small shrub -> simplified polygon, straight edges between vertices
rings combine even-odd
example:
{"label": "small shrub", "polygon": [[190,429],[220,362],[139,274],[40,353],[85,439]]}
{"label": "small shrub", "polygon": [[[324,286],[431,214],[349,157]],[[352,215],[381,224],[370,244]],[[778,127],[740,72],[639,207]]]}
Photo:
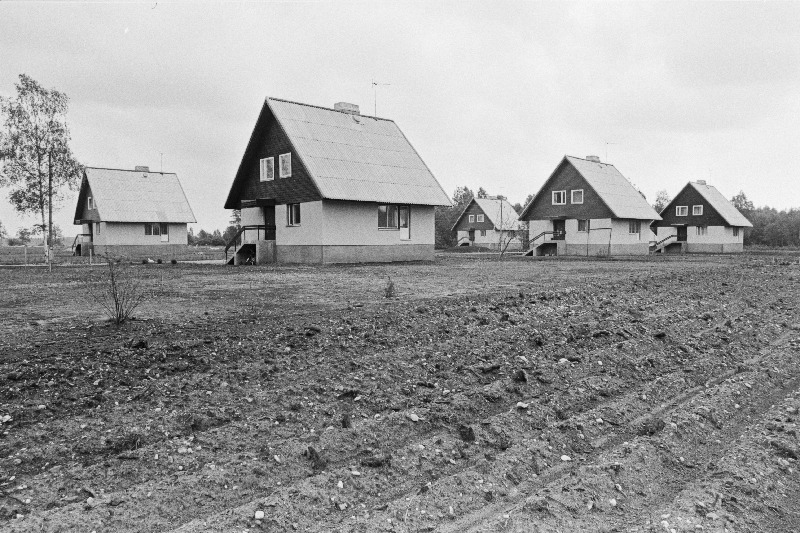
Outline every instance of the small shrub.
{"label": "small shrub", "polygon": [[392,298],[396,296],[396,292],[395,285],[391,277],[388,277],[388,281],[384,288],[384,298]]}
{"label": "small shrub", "polygon": [[171,262],[171,264],[175,265],[175,263],[176,265],[178,261],[176,259],[172,259]]}
{"label": "small shrub", "polygon": [[156,264],[162,264],[162,262],[163,262],[161,258],[158,258],[156,262],[158,263]]}
{"label": "small shrub", "polygon": [[108,269],[101,272],[100,278],[96,280],[88,280],[87,285],[87,292],[91,301],[100,306],[115,324],[121,324],[127,320],[132,318],[135,311],[141,303],[151,295],[146,290],[141,278],[137,276],[134,270],[122,264],[109,260],[107,263]]}

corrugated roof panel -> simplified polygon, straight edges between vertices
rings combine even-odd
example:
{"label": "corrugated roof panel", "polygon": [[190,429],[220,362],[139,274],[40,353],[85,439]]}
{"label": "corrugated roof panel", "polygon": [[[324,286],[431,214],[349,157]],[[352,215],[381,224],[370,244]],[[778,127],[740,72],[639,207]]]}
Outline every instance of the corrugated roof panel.
{"label": "corrugated roof panel", "polygon": [[747,218],[714,187],[710,185],[694,182],[689,182],[709,203],[726,221],[730,226],[743,227],[752,227],[752,223]]}
{"label": "corrugated roof panel", "polygon": [[86,176],[102,221],[111,222],[151,222],[194,223],[196,220],[176,174],[172,173],[158,173],[86,167]]}
{"label": "corrugated roof panel", "polygon": [[285,131],[324,198],[350,200],[433,205],[450,205],[450,200],[432,174],[394,122],[383,119],[345,113],[328,109],[268,98],[270,108]]}

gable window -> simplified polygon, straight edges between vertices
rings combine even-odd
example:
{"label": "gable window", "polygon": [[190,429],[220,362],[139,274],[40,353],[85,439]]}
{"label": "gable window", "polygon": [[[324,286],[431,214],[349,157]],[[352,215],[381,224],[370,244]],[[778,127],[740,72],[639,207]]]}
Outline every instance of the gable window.
{"label": "gable window", "polygon": [[[399,224],[398,207],[395,205],[387,204],[378,206],[378,225],[379,229],[399,229]],[[474,215],[470,215],[471,218]]]}
{"label": "gable window", "polygon": [[288,153],[279,155],[279,172],[280,178],[284,178],[291,177],[292,173],[291,162],[291,153]]}
{"label": "gable window", "polygon": [[583,204],[583,199],[584,195],[583,193],[583,189],[577,189],[571,191],[571,203],[574,204]]}
{"label": "gable window", "polygon": [[469,215],[468,218],[468,222],[470,223],[474,223],[475,221],[475,215]]}
{"label": "gable window", "polygon": [[483,221],[484,223],[484,215],[482,214],[480,214],[476,216],[476,222],[482,223]]}
{"label": "gable window", "polygon": [[588,220],[583,220],[579,219],[578,222],[578,232],[588,232],[590,227],[590,221]]}
{"label": "gable window", "polygon": [[688,206],[676,206],[676,216],[688,216]]}
{"label": "gable window", "polygon": [[566,190],[561,190],[559,191],[552,191],[552,205],[566,205]]}
{"label": "gable window", "polygon": [[87,203],[87,208],[90,210],[94,209],[94,203],[93,198],[92,196],[88,196]]}
{"label": "gable window", "polygon": [[298,226],[301,224],[300,205],[298,202],[293,204],[287,204],[287,226]]}
{"label": "gable window", "polygon": [[641,229],[641,221],[637,220],[630,220],[629,223],[629,234],[639,234]]}
{"label": "gable window", "polygon": [[733,233],[733,237],[738,237],[739,235],[739,229],[738,227],[734,227],[733,229],[732,227]]}
{"label": "gable window", "polygon": [[703,205],[693,205],[692,208],[692,214],[695,215],[702,215],[703,213]]}
{"label": "gable window", "polygon": [[274,157],[260,159],[260,181],[269,181],[274,180]]}
{"label": "gable window", "polygon": [[707,226],[697,226],[696,229],[696,235],[701,236],[703,236],[707,234]]}

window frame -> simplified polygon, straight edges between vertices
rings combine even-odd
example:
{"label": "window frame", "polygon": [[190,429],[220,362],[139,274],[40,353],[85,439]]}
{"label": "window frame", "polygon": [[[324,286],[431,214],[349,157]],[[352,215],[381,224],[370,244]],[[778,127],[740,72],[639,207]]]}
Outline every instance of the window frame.
{"label": "window frame", "polygon": [[[570,191],[570,200],[571,204],[580,205],[584,204],[584,189],[574,189]],[[580,201],[575,201],[575,195],[576,191],[580,193]]]}
{"label": "window frame", "polygon": [[301,214],[300,203],[290,203],[285,205],[287,206],[286,214],[286,223],[287,227],[296,227],[301,226],[301,221],[302,219]]}
{"label": "window frame", "polygon": [[292,167],[291,152],[287,153],[281,154],[279,156],[279,178],[288,178],[292,176]]}
{"label": "window frame", "polygon": [[260,182],[272,181],[275,179],[274,166],[274,157],[260,158]]}
{"label": "window frame", "polygon": [[706,236],[707,234],[707,226],[701,225],[695,226],[696,228],[696,236]]}
{"label": "window frame", "polygon": [[485,237],[486,235],[486,230],[484,229],[480,230],[478,231],[480,231],[480,235],[481,237]]}
{"label": "window frame", "polygon": [[[703,214],[703,204],[698,204],[700,205],[692,205],[692,215],[695,216],[702,216]],[[699,208],[699,212],[697,212],[698,207]]]}
{"label": "window frame", "polygon": [[739,234],[740,227],[734,227],[732,228],[733,236],[738,238]]}
{"label": "window frame", "polygon": [[95,235],[100,235],[101,233],[101,224],[99,221],[95,223]]}
{"label": "window frame", "polygon": [[[378,229],[382,231],[399,231],[400,228],[399,223],[399,204],[378,204]],[[381,208],[385,208],[386,216],[386,226],[381,226]],[[389,223],[391,218],[393,218],[393,224]]]}
{"label": "window frame", "polygon": [[474,214],[470,214],[469,216],[468,214],[468,223],[472,224],[475,223],[475,216]]}
{"label": "window frame", "polygon": [[[629,227],[628,234],[631,235],[641,235],[641,220],[629,219]],[[630,230],[635,227],[637,231],[632,231]]]}
{"label": "window frame", "polygon": [[144,224],[145,236],[151,236],[153,235],[152,230],[152,224],[150,223],[146,223]]}
{"label": "window frame", "polygon": [[688,205],[676,205],[676,209],[675,214],[676,217],[683,217],[688,216]]}
{"label": "window frame", "polygon": [[89,210],[93,210],[95,209],[94,205],[94,201],[92,196],[88,196],[87,199],[87,209]]}
{"label": "window frame", "polygon": [[[581,233],[588,233],[590,230],[590,219],[578,219],[578,229],[577,231]],[[584,229],[581,229],[581,223],[584,223]]]}
{"label": "window frame", "polygon": [[[566,199],[567,197],[566,190],[553,190],[552,192],[551,190],[551,195],[552,205],[566,205]],[[561,195],[562,201],[557,203],[556,198],[556,194]]]}
{"label": "window frame", "polygon": [[480,214],[476,215],[476,223],[483,223],[485,220],[484,214]]}

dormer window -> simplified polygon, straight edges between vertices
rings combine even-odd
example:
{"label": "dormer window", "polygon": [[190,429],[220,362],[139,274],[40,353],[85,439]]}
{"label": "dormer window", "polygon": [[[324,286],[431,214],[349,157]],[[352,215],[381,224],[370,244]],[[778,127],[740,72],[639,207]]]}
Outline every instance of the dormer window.
{"label": "dormer window", "polygon": [[286,178],[291,177],[292,173],[291,162],[291,153],[288,153],[279,155],[279,174],[280,178]]}
{"label": "dormer window", "polygon": [[274,157],[260,159],[260,180],[261,182],[274,180]]}
{"label": "dormer window", "polygon": [[571,203],[574,204],[583,204],[583,201],[584,193],[583,189],[578,189],[576,190],[572,190],[571,193]]}
{"label": "dormer window", "polygon": [[552,205],[566,205],[566,190],[561,190],[559,191],[552,191]]}
{"label": "dormer window", "polygon": [[692,208],[692,214],[695,215],[702,215],[703,213],[703,205],[693,205]]}
{"label": "dormer window", "polygon": [[688,216],[688,206],[676,206],[676,216]]}
{"label": "dormer window", "polygon": [[87,208],[90,210],[94,209],[94,203],[93,198],[92,196],[88,196],[87,201]]}

